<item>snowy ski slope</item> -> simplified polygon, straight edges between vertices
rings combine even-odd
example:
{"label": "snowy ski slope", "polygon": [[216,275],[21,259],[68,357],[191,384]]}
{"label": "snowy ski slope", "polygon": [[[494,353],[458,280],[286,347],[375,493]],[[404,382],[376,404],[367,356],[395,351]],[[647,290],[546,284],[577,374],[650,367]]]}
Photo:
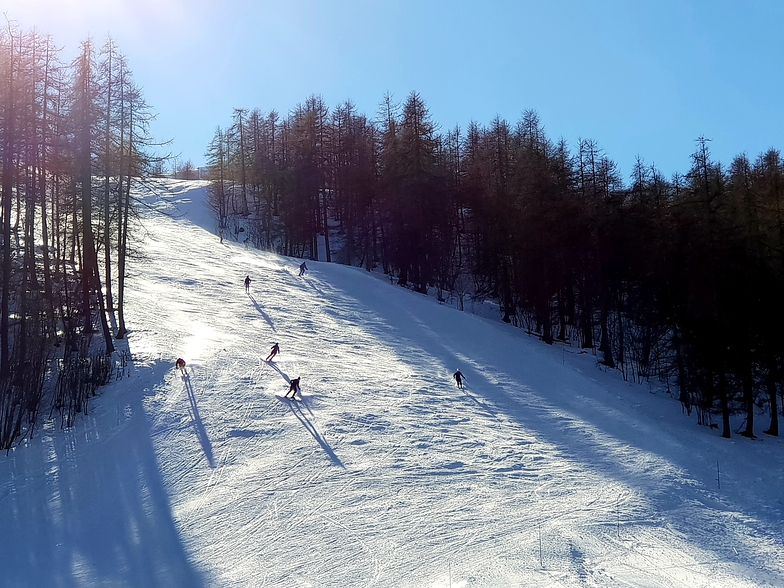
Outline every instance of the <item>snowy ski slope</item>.
{"label": "snowy ski slope", "polygon": [[[51,423],[28,444],[0,458],[0,586],[435,587],[729,587],[784,586],[784,443],[772,438],[726,440],[682,414],[679,403],[646,386],[628,384],[596,367],[596,358],[573,347],[547,346],[510,325],[457,311],[357,268],[308,261],[309,273],[297,276],[299,261],[217,240],[199,182],[162,181],[139,195],[145,203],[145,262],[133,265],[128,295],[130,375],[108,386],[76,428],[63,432]],[[289,378],[302,378],[302,403],[283,399]],[[459,367],[467,379],[466,389],[458,390],[450,375]],[[269,365],[263,361],[274,341],[282,353]],[[172,366],[177,356],[189,362],[185,378]],[[254,280],[247,295],[242,284],[246,273]]]}

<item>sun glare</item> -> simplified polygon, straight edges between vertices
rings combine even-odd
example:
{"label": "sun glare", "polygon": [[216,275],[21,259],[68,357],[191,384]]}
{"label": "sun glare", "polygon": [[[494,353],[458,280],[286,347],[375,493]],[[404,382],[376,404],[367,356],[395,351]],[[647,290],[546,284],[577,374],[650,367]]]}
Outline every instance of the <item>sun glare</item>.
{"label": "sun glare", "polygon": [[50,34],[57,45],[65,47],[67,53],[74,51],[79,42],[90,36],[99,43],[108,35],[119,41],[122,49],[131,44],[153,49],[163,38],[170,38],[177,35],[179,27],[190,17],[182,0],[0,0],[0,7],[7,18],[25,31],[35,30],[42,34]]}

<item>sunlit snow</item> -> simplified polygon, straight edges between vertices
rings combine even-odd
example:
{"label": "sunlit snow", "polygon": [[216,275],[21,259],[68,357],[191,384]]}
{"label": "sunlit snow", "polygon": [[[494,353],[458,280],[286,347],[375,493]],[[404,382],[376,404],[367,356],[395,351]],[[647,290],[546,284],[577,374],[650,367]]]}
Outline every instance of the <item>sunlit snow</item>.
{"label": "sunlit snow", "polygon": [[[201,183],[162,181],[137,194],[144,202],[145,260],[132,264],[127,293],[128,346],[133,359],[126,376],[105,387],[73,429],[64,431],[51,421],[32,440],[0,458],[0,586],[494,587],[498,586],[725,587],[784,586],[784,443],[775,437],[725,439],[682,413],[679,403],[654,386],[625,383],[617,372],[600,370],[595,356],[574,346],[549,346],[501,321],[455,310],[359,268],[308,261],[309,273],[297,276],[300,260],[252,250],[227,238],[220,244]],[[289,379],[301,376],[301,401],[284,400]],[[458,367],[466,376],[466,389],[459,390],[450,376]],[[263,361],[275,341],[282,353],[270,364]],[[173,368],[178,356],[188,361],[186,376]],[[247,295],[242,282],[247,274],[253,281]]]}

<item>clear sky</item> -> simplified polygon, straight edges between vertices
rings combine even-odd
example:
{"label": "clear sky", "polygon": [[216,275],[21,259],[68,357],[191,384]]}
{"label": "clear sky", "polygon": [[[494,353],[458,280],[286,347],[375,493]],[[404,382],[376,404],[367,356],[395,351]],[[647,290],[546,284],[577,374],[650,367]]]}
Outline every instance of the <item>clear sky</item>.
{"label": "clear sky", "polygon": [[573,147],[579,138],[594,139],[628,179],[637,155],[667,174],[687,171],[697,136],[710,138],[713,157],[728,165],[733,156],[745,151],[752,159],[769,147],[784,148],[784,0],[667,0],[278,0],[0,0],[2,11],[23,28],[51,34],[69,61],[88,34],[100,45],[109,34],[114,38],[158,117],[152,128],[155,139],[174,139],[170,149],[197,166],[204,163],[204,152],[217,126],[229,127],[233,107],[287,112],[312,94],[321,94],[330,107],[350,98],[361,112],[373,117],[386,91],[400,102],[414,89],[423,96],[435,121],[445,130],[474,121],[487,125],[496,115],[515,123],[525,109],[536,109],[551,139],[564,138]]}

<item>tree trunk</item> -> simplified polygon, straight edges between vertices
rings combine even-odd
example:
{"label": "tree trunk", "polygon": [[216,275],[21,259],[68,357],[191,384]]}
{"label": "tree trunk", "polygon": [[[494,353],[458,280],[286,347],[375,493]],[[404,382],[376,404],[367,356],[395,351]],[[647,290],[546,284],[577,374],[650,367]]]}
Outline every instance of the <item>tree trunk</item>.
{"label": "tree trunk", "polygon": [[723,366],[720,366],[718,374],[718,386],[722,416],[722,432],[721,436],[724,438],[731,438],[731,431],[730,414],[728,393],[727,388],[726,377]]}
{"label": "tree trunk", "polygon": [[559,290],[557,301],[559,332],[557,339],[561,341],[567,341],[567,336],[566,307],[564,297],[565,299],[565,294],[563,290]]}
{"label": "tree trunk", "polygon": [[743,398],[746,411],[746,426],[741,435],[750,438],[756,438],[753,431],[754,427],[754,408],[753,385],[753,378],[750,372],[751,368],[749,365],[748,369],[742,378],[743,382]]}
{"label": "tree trunk", "polygon": [[604,293],[600,301],[600,328],[601,334],[599,350],[603,355],[602,363],[611,368],[615,368],[615,363],[613,359],[612,351],[609,339],[608,320],[609,313],[607,308],[607,304]]}
{"label": "tree trunk", "polygon": [[584,348],[593,348],[594,344],[593,335],[593,325],[592,310],[589,303],[587,294],[585,291],[585,284],[582,285],[584,286],[580,288],[579,298],[580,302],[580,329],[582,341],[581,346]]}
{"label": "tree trunk", "polygon": [[110,197],[111,157],[111,116],[113,83],[112,78],[112,66],[113,47],[110,46],[107,57],[108,61],[107,65],[108,75],[106,89],[106,102],[104,148],[104,191],[103,195],[104,201],[104,208],[103,212],[104,218],[104,250],[106,305],[110,311],[114,309],[112,290],[111,269],[112,265],[111,256],[111,220]]}
{"label": "tree trunk", "polygon": [[324,233],[325,255],[325,261],[331,264],[331,254],[330,247],[329,228],[328,205],[328,197],[325,189],[321,190],[322,195],[321,199],[323,200],[323,227]]}
{"label": "tree trunk", "polygon": [[7,90],[3,131],[2,198],[2,235],[3,239],[2,286],[2,294],[0,298],[0,380],[8,377],[10,373],[10,321],[11,259],[11,224],[14,174],[13,163],[13,145],[15,114],[14,103],[15,99],[14,76],[14,56],[13,51],[14,41],[13,34],[10,40],[11,44],[8,68]]}
{"label": "tree trunk", "polygon": [[774,436],[779,436],[778,417],[777,388],[778,369],[775,357],[769,357],[768,362],[768,374],[766,380],[766,386],[769,397],[771,417],[770,426],[763,433]]}

